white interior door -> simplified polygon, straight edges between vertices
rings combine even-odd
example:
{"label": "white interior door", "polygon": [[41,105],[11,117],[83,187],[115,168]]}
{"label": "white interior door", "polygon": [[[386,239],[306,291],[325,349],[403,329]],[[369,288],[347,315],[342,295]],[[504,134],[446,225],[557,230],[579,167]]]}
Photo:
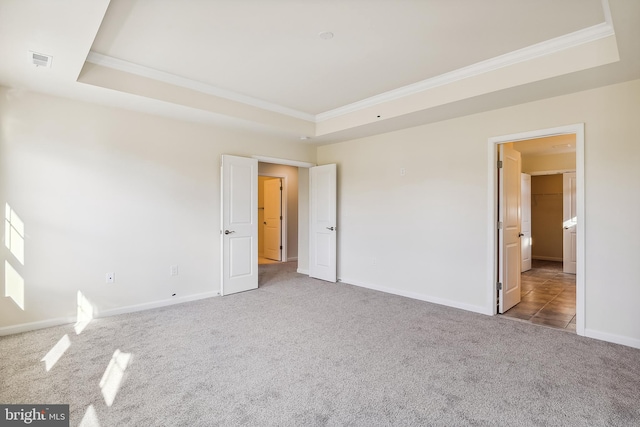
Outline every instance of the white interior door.
{"label": "white interior door", "polygon": [[529,271],[532,267],[532,255],[531,222],[531,175],[523,173],[521,175],[521,253],[522,257],[521,266],[521,272]]}
{"label": "white interior door", "polygon": [[521,155],[508,144],[500,144],[500,158],[502,166],[499,170],[499,245],[498,281],[502,287],[498,290],[499,306],[499,312],[503,313],[520,302],[521,296],[520,282],[521,266],[521,245],[520,241],[521,217],[520,195],[521,191]]}
{"label": "white interior door", "polygon": [[221,295],[226,295],[258,288],[257,253],[258,246],[257,183],[258,161],[254,159],[227,155],[222,155],[221,190],[222,199],[221,203],[222,275]]}
{"label": "white interior door", "polygon": [[576,172],[572,173],[564,173],[563,176],[563,273],[576,274],[577,264],[577,222],[576,199]]}
{"label": "white interior door", "polygon": [[331,164],[309,168],[310,199],[310,223],[309,276],[336,283],[337,273],[336,262],[337,226],[336,221],[337,179],[337,168],[335,164]]}
{"label": "white interior door", "polygon": [[280,179],[272,179],[264,182],[264,237],[264,256],[272,260],[281,261],[282,248],[281,243],[282,229],[282,185]]}

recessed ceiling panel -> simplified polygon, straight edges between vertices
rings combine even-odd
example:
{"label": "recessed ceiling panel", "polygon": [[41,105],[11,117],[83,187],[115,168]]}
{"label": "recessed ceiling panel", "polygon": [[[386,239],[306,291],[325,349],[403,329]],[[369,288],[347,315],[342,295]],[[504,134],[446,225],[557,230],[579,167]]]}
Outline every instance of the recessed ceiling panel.
{"label": "recessed ceiling panel", "polygon": [[[317,114],[525,47],[601,23],[605,20],[600,0],[385,0],[241,0],[181,0],[112,0],[91,51],[311,114]],[[333,32],[333,38],[319,37],[323,32]]]}

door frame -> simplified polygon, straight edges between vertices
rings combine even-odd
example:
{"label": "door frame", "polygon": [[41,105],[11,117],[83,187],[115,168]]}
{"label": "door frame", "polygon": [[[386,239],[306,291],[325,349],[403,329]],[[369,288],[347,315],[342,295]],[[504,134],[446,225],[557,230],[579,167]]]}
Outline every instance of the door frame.
{"label": "door frame", "polygon": [[488,214],[487,223],[488,249],[487,269],[488,273],[487,284],[487,314],[497,315],[498,311],[497,306],[497,292],[496,285],[498,276],[497,257],[498,245],[497,230],[498,215],[497,204],[498,196],[497,181],[497,145],[501,144],[564,134],[576,134],[576,176],[577,182],[576,209],[579,220],[577,226],[577,260],[576,283],[576,334],[585,336],[585,225],[586,221],[585,214],[584,147],[584,123],[569,125],[492,137],[488,138]]}
{"label": "door frame", "polygon": [[[251,158],[257,159],[259,163],[267,163],[290,166],[308,169],[317,165],[316,163],[273,157],[258,155],[252,155]],[[300,187],[298,182],[298,189],[299,193],[298,198],[298,213],[299,217],[298,226],[298,242],[300,242],[300,207],[302,201],[300,195]],[[310,261],[308,255],[306,260],[307,264],[307,270],[300,269],[300,252],[299,252],[297,260],[298,264],[297,272],[299,273],[308,275],[308,265]],[[307,231],[307,244],[309,240],[308,231]],[[307,205],[308,207],[309,201],[308,200]],[[300,247],[297,249],[300,251]]]}
{"label": "door frame", "polygon": [[281,262],[288,262],[287,249],[287,205],[287,177],[276,174],[266,173],[262,173],[258,172],[258,177],[262,176],[267,177],[273,178],[277,178],[281,180],[282,187],[281,196],[281,214],[282,218],[281,225],[281,244],[282,248],[281,255]]}

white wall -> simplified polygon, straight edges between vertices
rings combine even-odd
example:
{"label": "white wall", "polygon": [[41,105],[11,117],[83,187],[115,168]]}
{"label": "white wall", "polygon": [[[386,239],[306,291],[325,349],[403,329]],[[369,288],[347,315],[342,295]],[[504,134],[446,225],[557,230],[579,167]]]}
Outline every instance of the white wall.
{"label": "white wall", "polygon": [[[0,296],[0,332],[11,332],[32,321],[31,327],[76,316],[76,292],[80,289],[101,313],[214,294],[219,290],[219,162],[221,154],[260,155],[316,162],[314,151],[305,144],[287,144],[252,135],[3,88],[0,92],[0,203],[8,202],[26,224],[25,263],[14,267],[25,278],[25,311],[20,309],[8,298]],[[640,223],[640,144],[636,141],[640,131],[640,81],[635,81],[319,148],[316,155],[319,164],[338,162],[339,219],[339,275],[343,280],[486,313],[488,264],[486,224],[489,210],[488,137],[585,122],[586,249],[586,329],[587,335],[640,347],[640,285],[640,239]],[[308,270],[306,232],[308,175],[299,169],[299,271]],[[114,270],[117,282],[106,286],[104,274]],[[19,264],[3,245],[3,261]],[[179,276],[169,277],[169,265],[180,266]]]}
{"label": "white wall", "polygon": [[[207,125],[184,122],[15,90],[0,89],[0,203],[9,203],[25,224],[25,262],[22,266],[3,244],[0,282],[5,289],[5,259],[11,264],[25,280],[25,306],[23,311],[9,298],[0,295],[0,334],[45,325],[76,317],[76,291],[81,291],[101,314],[186,300],[216,294],[220,285],[220,191],[219,168],[221,154],[270,156],[315,162],[315,150],[306,144],[285,143],[248,133],[224,130]],[[115,284],[105,284],[106,272],[115,272]],[[170,277],[170,265],[179,265],[179,276]]]}
{"label": "white wall", "polygon": [[640,161],[640,120],[640,80],[629,82],[352,141],[319,147],[318,164],[338,163],[339,220],[339,276],[345,281],[487,313],[487,282],[493,271],[488,271],[487,230],[489,189],[488,138],[497,136],[585,122],[586,250],[586,335],[640,347],[640,281],[640,240],[629,236],[640,236]]}

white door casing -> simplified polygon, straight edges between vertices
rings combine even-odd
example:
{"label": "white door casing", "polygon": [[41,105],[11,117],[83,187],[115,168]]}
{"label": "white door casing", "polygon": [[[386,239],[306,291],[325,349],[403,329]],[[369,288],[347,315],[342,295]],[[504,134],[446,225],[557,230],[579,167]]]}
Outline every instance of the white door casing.
{"label": "white door casing", "polygon": [[282,184],[280,179],[271,179],[264,182],[264,220],[265,224],[264,233],[264,257],[281,262],[282,224]]}
{"label": "white door casing", "polygon": [[309,251],[309,276],[331,282],[336,282],[337,274],[336,254],[337,250],[337,167],[334,163],[326,165],[309,168],[310,208]]}
{"label": "white door casing", "polygon": [[529,271],[532,267],[532,246],[531,223],[531,175],[523,173],[521,175],[521,232],[523,236],[521,238],[521,249],[522,259],[521,272]]}
{"label": "white door casing", "polygon": [[498,232],[499,236],[498,279],[502,287],[499,293],[499,312],[503,313],[520,302],[521,296],[520,282],[521,266],[521,245],[520,241],[521,213],[520,199],[521,185],[521,154],[506,144],[500,144],[500,158],[502,165],[498,172],[499,176],[499,219],[500,224]]}
{"label": "white door casing", "polygon": [[[489,188],[497,188],[498,174],[495,169],[497,152],[496,146],[503,143],[541,138],[558,135],[575,134],[576,150],[576,213],[579,220],[576,226],[577,257],[576,274],[576,333],[581,336],[588,335],[585,327],[586,319],[585,295],[586,291],[585,239],[583,238],[588,220],[585,216],[585,127],[584,122],[555,127],[489,137],[487,141],[487,148],[488,152],[487,161],[488,182]],[[499,310],[496,301],[497,294],[496,287],[496,282],[499,275],[498,270],[499,258],[498,250],[499,244],[495,226],[499,214],[496,208],[499,197],[498,191],[489,191],[488,196],[488,213],[486,225],[488,239],[487,252],[486,303],[486,314],[496,314]]]}
{"label": "white door casing", "polygon": [[564,173],[563,176],[563,273],[576,274],[577,268],[577,222],[576,199],[577,187],[576,172],[572,173]]}
{"label": "white door casing", "polygon": [[258,238],[257,191],[258,161],[254,159],[227,155],[223,155],[221,170],[221,212],[222,268],[221,295],[226,295],[258,288],[258,271],[257,266]]}

